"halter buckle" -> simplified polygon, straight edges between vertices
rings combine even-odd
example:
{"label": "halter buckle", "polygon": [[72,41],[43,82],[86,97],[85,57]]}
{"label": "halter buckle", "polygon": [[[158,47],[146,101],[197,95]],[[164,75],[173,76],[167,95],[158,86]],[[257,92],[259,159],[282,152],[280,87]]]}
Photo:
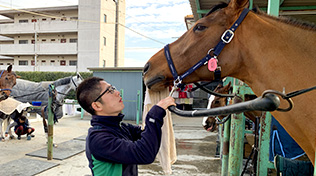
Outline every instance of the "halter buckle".
{"label": "halter buckle", "polygon": [[227,44],[231,42],[230,41],[233,39],[234,35],[234,32],[231,30],[229,29],[225,31],[221,37],[221,40],[225,43]]}
{"label": "halter buckle", "polygon": [[181,81],[180,76],[178,76],[177,79],[174,80],[174,87],[178,87],[178,85],[182,83],[182,79]]}

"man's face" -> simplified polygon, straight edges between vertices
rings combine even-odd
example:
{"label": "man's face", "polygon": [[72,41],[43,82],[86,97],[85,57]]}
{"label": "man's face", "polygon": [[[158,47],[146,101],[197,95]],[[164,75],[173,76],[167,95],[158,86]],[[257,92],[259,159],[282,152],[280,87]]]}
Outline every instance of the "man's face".
{"label": "man's face", "polygon": [[102,100],[102,103],[98,102],[94,102],[96,103],[103,108],[99,111],[96,111],[96,114],[99,115],[112,116],[116,116],[124,109],[124,105],[121,97],[120,96],[120,92],[112,89],[111,85],[104,81],[102,81],[100,82],[102,90],[100,93],[100,95],[106,90],[108,91],[103,95],[99,98]]}

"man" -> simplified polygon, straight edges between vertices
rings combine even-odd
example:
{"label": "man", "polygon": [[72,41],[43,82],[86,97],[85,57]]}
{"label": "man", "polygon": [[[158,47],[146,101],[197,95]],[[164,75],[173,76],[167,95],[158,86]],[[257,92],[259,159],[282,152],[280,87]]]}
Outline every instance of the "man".
{"label": "man", "polygon": [[146,120],[146,126],[143,132],[139,126],[135,126],[121,122],[124,116],[121,112],[123,110],[124,106],[120,93],[111,85],[101,78],[96,77],[92,77],[85,80],[78,86],[77,93],[77,99],[82,108],[83,108],[92,115],[91,123],[92,127],[89,129],[86,141],[86,155],[89,161],[89,166],[93,175],[107,176],[132,175],[138,175],[137,164],[149,164],[153,162],[160,147],[161,135],[161,128],[163,124],[163,118],[166,114],[165,110],[172,105],[176,105],[172,97],[168,97],[162,100],[149,111]]}

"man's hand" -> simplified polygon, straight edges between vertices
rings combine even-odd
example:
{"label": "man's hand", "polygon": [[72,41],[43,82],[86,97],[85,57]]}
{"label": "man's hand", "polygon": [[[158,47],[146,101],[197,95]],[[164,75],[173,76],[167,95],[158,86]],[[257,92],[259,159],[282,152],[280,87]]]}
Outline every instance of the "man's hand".
{"label": "man's hand", "polygon": [[169,106],[173,105],[176,106],[176,104],[174,98],[170,97],[169,95],[167,98],[160,100],[157,104],[157,105],[166,110]]}

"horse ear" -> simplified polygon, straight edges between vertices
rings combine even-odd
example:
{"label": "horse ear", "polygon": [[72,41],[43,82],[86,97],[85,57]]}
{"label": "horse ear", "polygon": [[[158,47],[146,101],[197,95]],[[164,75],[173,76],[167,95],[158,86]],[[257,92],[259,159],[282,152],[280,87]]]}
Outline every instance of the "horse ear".
{"label": "horse ear", "polygon": [[9,65],[7,69],[7,70],[9,74],[12,70],[12,65]]}
{"label": "horse ear", "polygon": [[245,8],[249,8],[249,0],[231,0],[229,4],[229,6],[230,6],[235,10],[243,10]]}

